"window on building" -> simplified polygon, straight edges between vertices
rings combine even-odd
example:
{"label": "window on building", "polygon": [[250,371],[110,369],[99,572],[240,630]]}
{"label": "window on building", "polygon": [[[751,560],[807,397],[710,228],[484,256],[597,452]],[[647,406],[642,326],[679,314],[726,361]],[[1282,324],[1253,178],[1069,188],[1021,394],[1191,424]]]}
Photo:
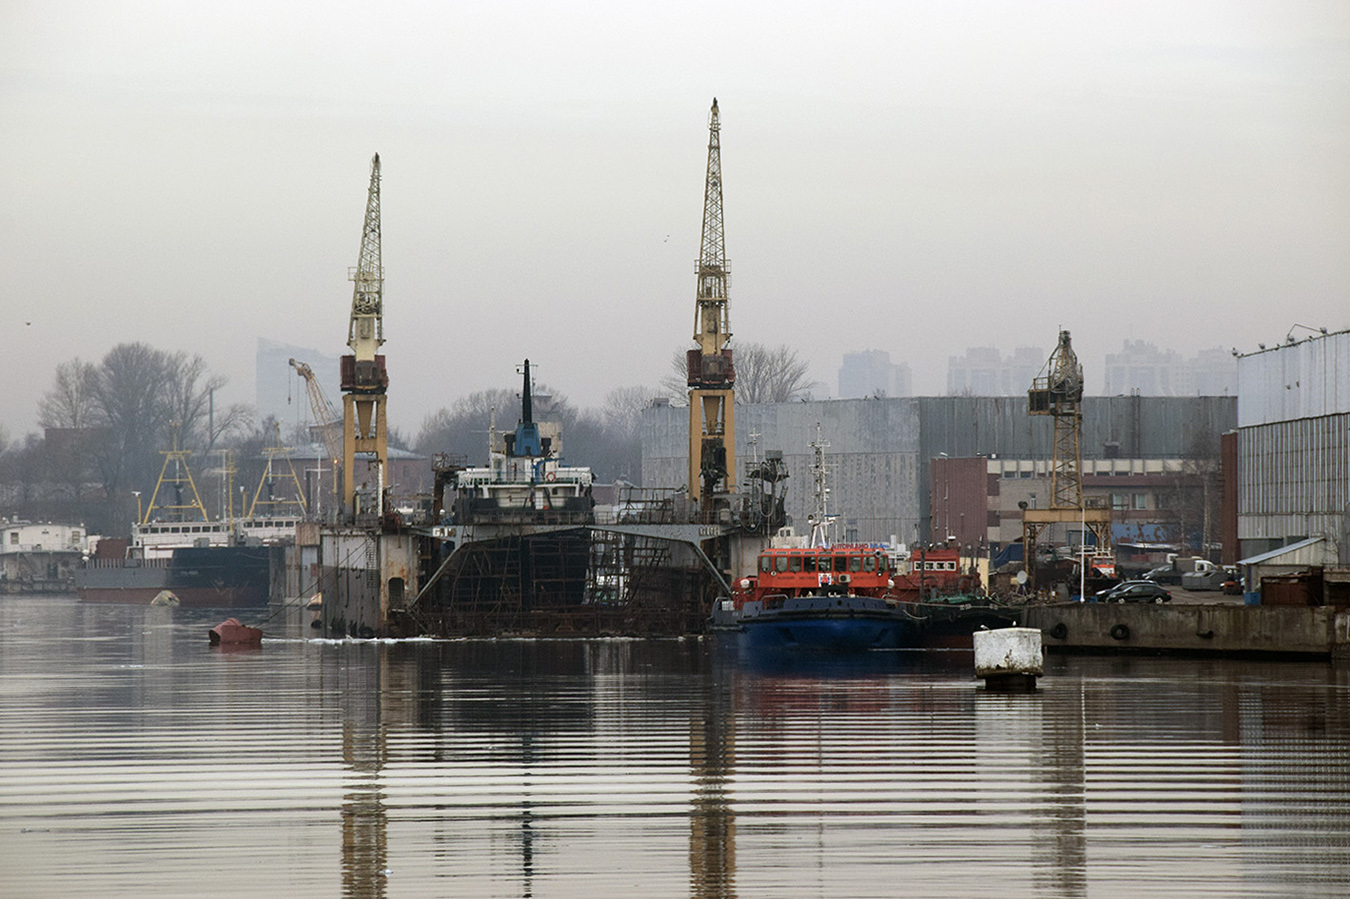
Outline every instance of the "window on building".
{"label": "window on building", "polygon": [[1142,510],[1147,509],[1147,501],[1148,495],[1145,493],[1134,493],[1132,498],[1133,500],[1133,508],[1136,510]]}
{"label": "window on building", "polygon": [[19,544],[19,531],[14,531],[10,533],[10,544]]}
{"label": "window on building", "polygon": [[1128,508],[1128,498],[1125,494],[1115,493],[1111,493],[1111,508],[1114,510],[1124,510]]}

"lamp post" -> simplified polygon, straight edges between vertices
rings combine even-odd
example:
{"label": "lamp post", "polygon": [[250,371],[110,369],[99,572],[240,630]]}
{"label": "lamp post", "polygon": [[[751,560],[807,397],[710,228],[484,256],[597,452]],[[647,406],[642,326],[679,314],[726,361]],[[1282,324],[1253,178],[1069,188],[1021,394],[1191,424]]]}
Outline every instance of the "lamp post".
{"label": "lamp post", "polygon": [[141,491],[137,490],[131,491],[136,498],[137,504],[137,511],[136,522],[137,524],[141,523],[142,516],[141,495]]}

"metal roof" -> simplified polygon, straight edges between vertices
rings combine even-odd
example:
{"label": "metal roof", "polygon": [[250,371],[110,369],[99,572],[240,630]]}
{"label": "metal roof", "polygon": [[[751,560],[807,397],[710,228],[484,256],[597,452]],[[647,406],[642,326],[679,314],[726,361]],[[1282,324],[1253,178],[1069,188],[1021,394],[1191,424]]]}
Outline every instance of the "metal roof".
{"label": "metal roof", "polygon": [[1237,564],[1241,565],[1260,564],[1271,560],[1283,555],[1289,554],[1308,547],[1325,540],[1324,536],[1315,536],[1277,548],[1258,555],[1239,560]]}

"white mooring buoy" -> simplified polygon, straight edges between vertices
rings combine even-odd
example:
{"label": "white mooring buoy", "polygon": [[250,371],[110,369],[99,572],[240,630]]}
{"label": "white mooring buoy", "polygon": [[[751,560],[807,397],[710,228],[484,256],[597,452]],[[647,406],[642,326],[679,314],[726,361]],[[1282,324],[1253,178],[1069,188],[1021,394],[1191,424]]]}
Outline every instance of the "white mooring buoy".
{"label": "white mooring buoy", "polygon": [[1043,672],[1042,634],[1039,629],[1032,628],[1011,627],[992,630],[980,630],[973,634],[976,676],[984,679],[986,689],[1003,692],[1026,692],[1035,690],[1036,680]]}

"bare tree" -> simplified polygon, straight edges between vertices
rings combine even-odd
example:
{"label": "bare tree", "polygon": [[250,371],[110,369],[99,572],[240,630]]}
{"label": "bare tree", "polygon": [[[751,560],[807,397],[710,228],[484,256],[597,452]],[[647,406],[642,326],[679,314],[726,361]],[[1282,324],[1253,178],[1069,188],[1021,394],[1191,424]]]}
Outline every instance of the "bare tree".
{"label": "bare tree", "polygon": [[182,445],[200,449],[204,453],[209,452],[222,437],[249,429],[253,411],[245,404],[232,404],[218,409],[214,407],[214,394],[228,382],[224,376],[210,374],[201,355],[188,356],[185,352],[179,352],[164,356],[165,400],[171,425],[177,427]]}
{"label": "bare tree", "polygon": [[640,386],[616,387],[606,394],[601,411],[601,416],[606,427],[614,431],[617,437],[626,439],[636,437],[641,412],[649,406],[654,398],[663,395],[663,390]]}
{"label": "bare tree", "polygon": [[688,389],[688,373],[687,350],[677,349],[672,354],[668,374],[661,379],[659,385],[662,394],[672,400],[681,401],[687,397]]}
{"label": "bare tree", "polygon": [[784,344],[774,347],[748,342],[734,347],[734,362],[736,373],[736,399],[744,404],[780,403],[807,397],[816,383],[808,378],[809,363],[799,358],[797,351]]}
{"label": "bare tree", "polygon": [[424,418],[413,447],[423,454],[446,452],[463,456],[470,460],[486,460],[487,434],[495,410],[497,430],[514,427],[518,415],[519,399],[516,393],[508,389],[491,389],[473,393],[457,399],[450,407],[441,409]]}
{"label": "bare tree", "polygon": [[107,353],[99,366],[93,385],[95,405],[94,423],[106,431],[94,457],[109,498],[124,489],[145,489],[153,479],[157,470],[155,453],[168,429],[169,407],[164,401],[166,370],[164,353],[138,342],[119,344]]}
{"label": "bare tree", "polygon": [[95,412],[95,381],[98,370],[92,365],[77,358],[58,364],[53,387],[39,399],[38,422],[43,428],[56,429],[79,429],[89,427]]}
{"label": "bare tree", "polygon": [[[735,374],[735,401],[742,404],[780,403],[810,397],[810,392],[818,384],[807,377],[809,368],[808,363],[800,358],[796,350],[784,345],[773,347],[754,342],[739,342],[732,345]],[[678,400],[687,396],[687,363],[685,351],[677,350],[672,358],[670,373],[659,383],[664,394]]]}

